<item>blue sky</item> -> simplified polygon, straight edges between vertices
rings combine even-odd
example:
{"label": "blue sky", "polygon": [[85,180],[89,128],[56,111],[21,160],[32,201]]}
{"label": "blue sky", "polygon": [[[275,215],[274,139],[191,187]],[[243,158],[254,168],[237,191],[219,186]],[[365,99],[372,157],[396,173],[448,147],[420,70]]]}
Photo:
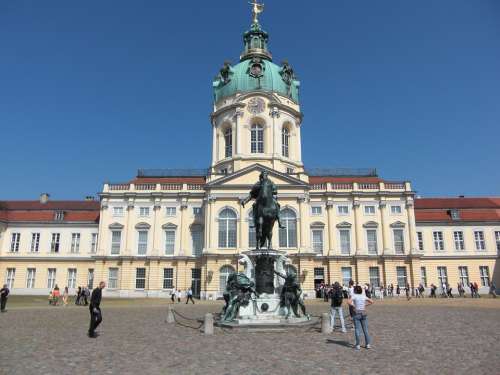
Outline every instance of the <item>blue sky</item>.
{"label": "blue sky", "polygon": [[[49,192],[54,199],[79,199],[98,192],[105,181],[121,182],[134,178],[137,168],[207,168],[210,162],[211,134],[209,116],[212,106],[211,81],[226,58],[236,63],[242,48],[241,34],[250,24],[250,8],[246,0],[193,1],[139,0],[77,1],[1,0],[0,5],[0,157],[2,161],[0,199],[37,199],[39,192]],[[421,196],[500,195],[500,2],[496,0],[454,0],[390,1],[356,0],[303,2],[268,0],[261,22],[270,35],[270,49],[277,63],[287,58],[301,79],[301,105],[305,116],[302,129],[304,163],[310,167],[376,167],[383,178],[410,180]]]}

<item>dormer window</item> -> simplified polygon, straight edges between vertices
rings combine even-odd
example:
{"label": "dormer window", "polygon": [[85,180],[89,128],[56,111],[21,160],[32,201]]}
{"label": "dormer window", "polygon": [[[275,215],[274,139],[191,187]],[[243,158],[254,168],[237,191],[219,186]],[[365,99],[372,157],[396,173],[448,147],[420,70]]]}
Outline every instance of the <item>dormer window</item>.
{"label": "dormer window", "polygon": [[450,215],[453,221],[454,220],[460,220],[460,214],[458,209],[454,209],[450,210]]}
{"label": "dormer window", "polygon": [[64,211],[56,211],[54,216],[54,220],[59,221],[65,220],[64,219]]}

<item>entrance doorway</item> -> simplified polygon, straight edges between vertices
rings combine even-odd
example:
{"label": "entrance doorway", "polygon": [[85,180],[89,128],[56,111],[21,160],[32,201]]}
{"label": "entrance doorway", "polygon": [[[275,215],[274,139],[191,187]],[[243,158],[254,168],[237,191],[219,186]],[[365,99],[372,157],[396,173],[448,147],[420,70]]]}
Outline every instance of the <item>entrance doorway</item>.
{"label": "entrance doorway", "polygon": [[193,268],[192,271],[192,282],[191,289],[192,287],[193,297],[200,299],[201,283],[201,269],[199,268]]}
{"label": "entrance doorway", "polygon": [[324,279],[325,281],[324,274],[324,268],[314,268],[314,286],[316,293],[316,298],[323,298],[323,297],[322,293],[325,291],[321,288],[320,289],[321,284],[324,284]]}

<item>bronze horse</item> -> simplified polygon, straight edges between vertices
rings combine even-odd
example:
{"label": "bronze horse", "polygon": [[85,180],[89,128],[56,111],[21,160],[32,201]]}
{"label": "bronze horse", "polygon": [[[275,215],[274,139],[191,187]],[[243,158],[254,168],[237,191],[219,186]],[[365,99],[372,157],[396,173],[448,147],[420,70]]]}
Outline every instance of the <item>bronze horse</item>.
{"label": "bronze horse", "polygon": [[253,205],[253,214],[256,237],[256,248],[259,249],[265,246],[267,241],[267,248],[270,249],[272,244],[272,237],[274,224],[277,219],[280,227],[283,228],[280,222],[279,214],[280,210],[280,206],[276,199],[277,191],[275,185],[268,177],[265,171],[260,174],[259,182],[254,185],[249,195],[242,203],[243,207],[251,198],[255,199],[255,203]]}

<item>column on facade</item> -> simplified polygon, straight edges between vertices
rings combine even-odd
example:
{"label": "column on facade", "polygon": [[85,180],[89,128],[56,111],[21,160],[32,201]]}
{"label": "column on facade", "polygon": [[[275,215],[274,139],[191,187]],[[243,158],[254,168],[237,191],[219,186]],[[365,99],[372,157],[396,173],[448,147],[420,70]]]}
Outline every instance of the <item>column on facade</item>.
{"label": "column on facade", "polygon": [[130,224],[132,219],[130,219],[133,214],[134,210],[134,201],[131,197],[127,202],[126,215],[126,222],[124,230],[125,232],[124,255],[130,255],[134,254],[133,249],[134,238],[135,232],[135,228],[131,228]]}
{"label": "column on facade", "polygon": [[178,232],[180,237],[179,240],[179,244],[180,254],[178,255],[188,255],[187,253],[187,249],[185,249],[187,243],[186,238],[186,227],[185,223],[186,219],[186,213],[188,205],[187,204],[187,200],[184,198],[181,199],[180,210],[180,223]]}
{"label": "column on facade", "polygon": [[406,209],[408,221],[409,240],[410,254],[413,254],[417,252],[416,247],[417,240],[416,239],[416,229],[413,200],[408,200],[406,204]]}
{"label": "column on facade", "polygon": [[242,128],[241,130],[242,126],[240,119],[243,116],[244,112],[238,108],[235,111],[234,116],[235,142],[235,146],[234,155],[238,155],[242,152],[241,148]]}
{"label": "column on facade", "polygon": [[297,139],[295,147],[296,151],[296,160],[299,162],[301,162],[302,158],[301,157],[301,126],[300,121],[298,118],[296,121],[296,125]]}
{"label": "column on facade", "polygon": [[240,250],[241,249],[242,249],[244,245],[243,242],[243,238],[244,224],[245,220],[244,209],[241,203],[245,199],[243,198],[238,198],[239,206],[239,218],[238,235],[237,250],[239,254]]}
{"label": "column on facade", "polygon": [[327,218],[327,225],[328,247],[328,251],[327,255],[333,255],[336,253],[335,248],[334,237],[335,239],[333,223],[334,223],[334,211],[333,213],[334,208],[333,201],[328,200],[326,204]]}
{"label": "column on facade", "polygon": [[212,233],[214,230],[213,226],[215,225],[215,221],[213,215],[213,203],[215,199],[210,193],[207,197],[207,212],[205,224],[205,247],[207,251],[211,251],[213,248],[213,237]]}
{"label": "column on facade", "polygon": [[390,238],[391,240],[390,226],[389,219],[388,221],[387,205],[385,201],[381,201],[380,204],[381,221],[382,239],[383,254],[390,254],[394,252],[391,249],[391,243]]}
{"label": "column on facade", "polygon": [[306,242],[307,236],[307,220],[305,220],[305,219],[307,215],[306,206],[305,201],[306,203],[306,198],[307,197],[303,196],[298,198],[299,207],[299,211],[300,219],[299,217],[300,229],[300,248],[304,250],[307,246]]}
{"label": "column on facade", "polygon": [[156,198],[154,202],[153,211],[153,245],[152,243],[153,256],[159,256],[163,255],[161,249],[162,229],[161,231],[160,224],[161,206],[160,199]]}
{"label": "column on facade", "polygon": [[356,251],[356,255],[359,255],[364,253],[363,248],[363,229],[361,220],[360,205],[359,201],[355,199],[353,202],[354,218],[354,227],[356,243],[355,246]]}
{"label": "column on facade", "polygon": [[[276,107],[272,107],[269,114],[272,119],[272,153],[273,157],[275,157],[279,156],[279,139],[278,135],[279,133],[277,128],[278,124],[277,125],[277,120],[280,116],[279,111]],[[277,167],[273,164],[273,168]]]}
{"label": "column on facade", "polygon": [[213,119],[212,122],[212,132],[213,136],[212,155],[212,165],[214,165],[218,159],[218,155],[217,138],[217,128],[215,119]]}
{"label": "column on facade", "polygon": [[105,244],[110,242],[111,241],[107,241],[107,239],[109,231],[106,231],[106,235],[104,235],[105,231],[104,226],[106,221],[103,219],[108,216],[104,212],[108,210],[108,202],[107,198],[106,198],[101,201],[100,217],[98,229],[98,241],[97,246],[96,253],[100,255],[105,255],[106,253],[105,248],[106,250],[106,248]]}

